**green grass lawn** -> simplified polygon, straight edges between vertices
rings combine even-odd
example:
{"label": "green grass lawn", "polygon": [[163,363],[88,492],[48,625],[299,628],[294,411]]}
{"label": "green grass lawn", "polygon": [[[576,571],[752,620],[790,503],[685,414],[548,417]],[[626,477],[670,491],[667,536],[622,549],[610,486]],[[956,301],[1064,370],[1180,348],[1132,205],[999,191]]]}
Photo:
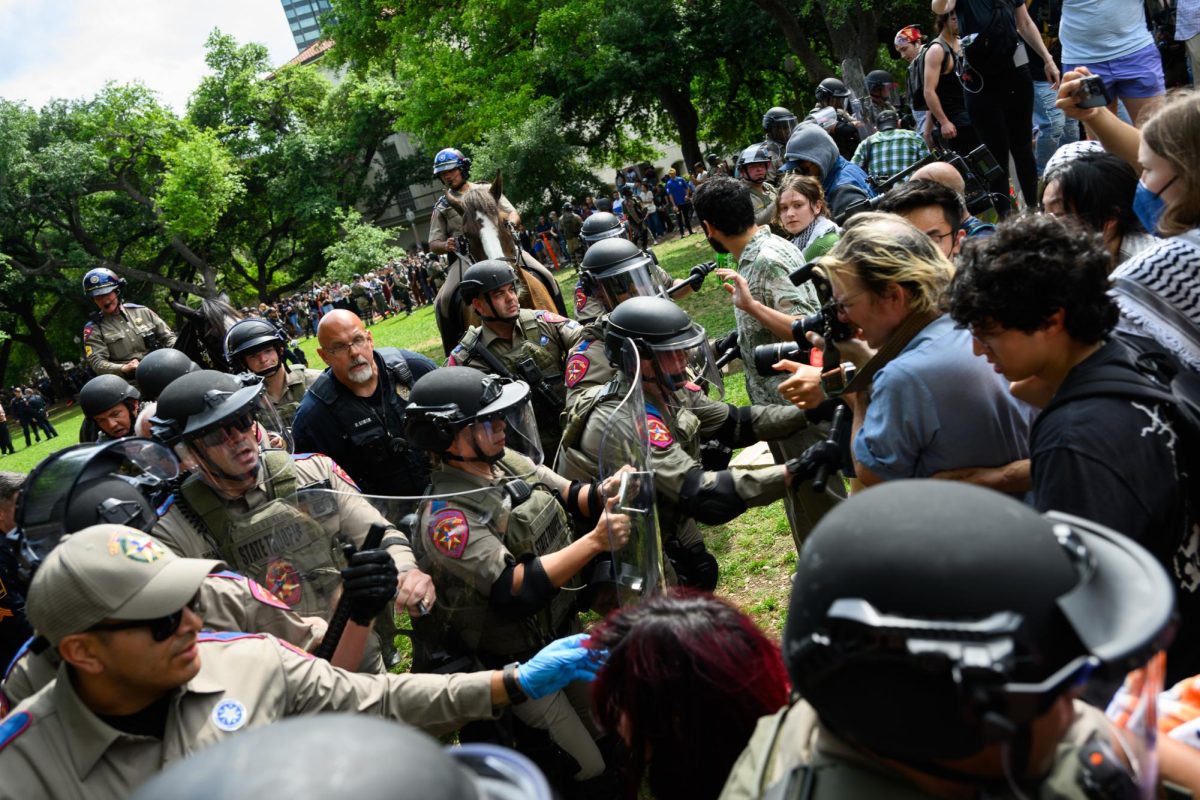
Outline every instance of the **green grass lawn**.
{"label": "green grass lawn", "polygon": [[0,470],[28,473],[42,460],[52,453],[71,445],[77,444],[79,440],[79,431],[83,420],[81,411],[77,405],[67,406],[55,406],[50,412],[49,417],[51,424],[60,435],[52,439],[48,439],[43,435],[40,443],[33,440],[31,435],[32,446],[26,448],[19,424],[10,426],[10,433],[16,453],[0,457]]}

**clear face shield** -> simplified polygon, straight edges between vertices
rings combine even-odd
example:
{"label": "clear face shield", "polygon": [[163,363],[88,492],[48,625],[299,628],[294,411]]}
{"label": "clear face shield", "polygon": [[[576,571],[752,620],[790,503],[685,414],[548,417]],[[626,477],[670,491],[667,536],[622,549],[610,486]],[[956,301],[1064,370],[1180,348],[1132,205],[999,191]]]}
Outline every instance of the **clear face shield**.
{"label": "clear face shield", "polygon": [[889,105],[894,108],[899,109],[901,105],[901,98],[898,85],[894,82],[886,83],[874,83],[869,88],[869,94],[875,104],[880,105]]}
{"label": "clear face shield", "polygon": [[[75,490],[79,485],[103,476],[118,479],[135,488],[153,508],[162,503],[170,492],[173,482],[180,474],[179,462],[167,447],[147,439],[127,438],[100,444],[83,444],[54,453],[35,468],[22,490],[16,516],[22,561],[31,567],[39,563],[58,543],[64,532],[64,521],[75,500]],[[98,520],[120,522],[128,516],[119,502],[103,501],[95,510]]]}
{"label": "clear face shield", "polygon": [[[537,465],[542,464],[544,455],[534,412],[529,400],[529,387],[524,381],[509,381],[493,377],[485,380],[483,398],[480,411],[472,421],[458,430],[448,454],[443,456],[449,461],[481,461],[493,463],[501,459],[506,451],[515,452]],[[498,406],[496,411],[488,411],[488,406]]]}
{"label": "clear face shield", "polygon": [[767,131],[769,138],[781,145],[785,146],[797,123],[795,117],[772,121],[770,124]]}
{"label": "clear face shield", "polygon": [[624,300],[635,296],[658,297],[667,297],[666,287],[662,286],[654,277],[650,268],[651,259],[645,258],[603,273],[593,274],[589,277],[595,288],[595,294],[607,311],[611,311]]}
{"label": "clear face shield", "polygon": [[651,356],[648,360],[644,353],[641,365],[648,405],[663,404],[672,413],[686,407],[695,395],[702,394],[718,399],[724,399],[724,389],[722,375],[715,365],[716,359],[703,327],[693,324],[691,335],[669,344],[649,345]]}

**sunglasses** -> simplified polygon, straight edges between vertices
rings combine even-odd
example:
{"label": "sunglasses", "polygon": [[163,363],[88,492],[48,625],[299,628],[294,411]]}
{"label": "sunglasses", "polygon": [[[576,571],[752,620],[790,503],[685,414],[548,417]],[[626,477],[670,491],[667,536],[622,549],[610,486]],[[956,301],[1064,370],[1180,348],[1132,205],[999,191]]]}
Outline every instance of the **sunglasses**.
{"label": "sunglasses", "polygon": [[189,602],[182,608],[163,617],[149,620],[135,620],[107,623],[99,623],[89,628],[87,632],[112,631],[127,630],[148,627],[154,641],[159,642],[165,641],[175,634],[181,625],[184,609],[190,610],[200,615],[203,609],[198,591]]}
{"label": "sunglasses", "polygon": [[198,441],[208,447],[215,447],[223,444],[228,440],[231,431],[246,433],[253,427],[255,420],[254,413],[248,411],[230,420],[223,422],[218,426],[197,437]]}

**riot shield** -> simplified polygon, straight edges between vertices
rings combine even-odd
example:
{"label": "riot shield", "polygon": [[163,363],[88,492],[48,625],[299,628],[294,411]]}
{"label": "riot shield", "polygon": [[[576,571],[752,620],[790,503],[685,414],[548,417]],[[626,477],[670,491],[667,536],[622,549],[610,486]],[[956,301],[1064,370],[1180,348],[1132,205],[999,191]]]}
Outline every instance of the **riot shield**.
{"label": "riot shield", "polygon": [[615,605],[629,605],[664,591],[665,582],[649,448],[650,437],[662,432],[650,429],[651,424],[664,425],[661,421],[648,419],[641,381],[642,360],[635,345],[627,339],[622,350],[623,373],[632,377],[628,391],[621,397],[609,420],[601,441],[598,462],[599,476],[609,488],[614,484],[619,498],[614,509],[629,516],[631,527],[629,541],[613,554],[609,578],[615,588]]}

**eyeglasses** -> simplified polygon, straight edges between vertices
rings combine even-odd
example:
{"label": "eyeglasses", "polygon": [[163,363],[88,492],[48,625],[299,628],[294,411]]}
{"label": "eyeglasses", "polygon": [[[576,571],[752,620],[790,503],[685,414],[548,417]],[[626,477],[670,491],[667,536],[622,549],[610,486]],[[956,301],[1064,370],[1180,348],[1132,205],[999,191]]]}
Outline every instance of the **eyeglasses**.
{"label": "eyeglasses", "polygon": [[222,423],[217,427],[197,437],[198,441],[209,448],[224,444],[230,437],[230,432],[235,431],[241,433],[245,433],[252,429],[255,421],[254,413],[250,410],[236,417]]}
{"label": "eyeglasses", "polygon": [[335,357],[339,357],[351,350],[357,350],[363,347],[369,340],[367,335],[360,333],[353,338],[350,342],[334,344],[324,349],[327,354]]}
{"label": "eyeglasses", "polygon": [[182,622],[183,614],[185,609],[202,615],[203,608],[198,591],[189,602],[182,608],[163,617],[149,620],[135,620],[107,623],[99,623],[89,628],[87,632],[116,631],[148,627],[155,642],[164,642],[177,632]]}
{"label": "eyeglasses", "polygon": [[925,231],[925,234],[930,238],[939,244],[947,237],[955,235],[955,231],[951,230],[946,232],[929,231]]}
{"label": "eyeglasses", "polygon": [[855,298],[865,293],[866,289],[848,296],[840,300],[834,299],[834,308],[836,312],[844,314],[847,312],[848,305],[847,304]]}

